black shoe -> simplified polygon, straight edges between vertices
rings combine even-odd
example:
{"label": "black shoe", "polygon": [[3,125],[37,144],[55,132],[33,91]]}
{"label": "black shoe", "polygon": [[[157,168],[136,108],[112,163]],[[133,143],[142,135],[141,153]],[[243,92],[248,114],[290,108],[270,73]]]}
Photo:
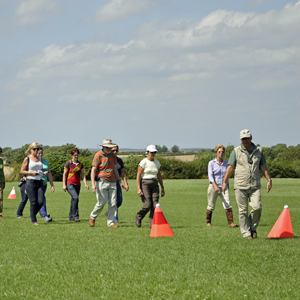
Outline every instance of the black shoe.
{"label": "black shoe", "polygon": [[136,219],[135,223],[137,227],[141,227],[141,221],[136,214]]}

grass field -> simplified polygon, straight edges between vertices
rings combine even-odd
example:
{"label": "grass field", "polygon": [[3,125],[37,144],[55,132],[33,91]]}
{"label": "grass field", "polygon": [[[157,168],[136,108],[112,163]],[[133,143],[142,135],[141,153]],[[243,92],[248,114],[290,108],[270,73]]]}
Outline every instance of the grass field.
{"label": "grass field", "polygon": [[[205,221],[207,180],[164,180],[166,196],[160,200],[162,210],[175,235],[174,237],[150,238],[149,220],[143,219],[142,228],[137,228],[134,223],[135,215],[141,206],[141,202],[136,193],[136,185],[134,180],[129,181],[130,191],[123,194],[125,200],[119,210],[120,228],[107,228],[104,213],[97,217],[95,228],[90,228],[88,224],[89,215],[96,201],[93,192],[82,189],[80,197],[80,223],[68,222],[70,195],[62,191],[62,182],[55,183],[56,191],[52,195],[49,188],[46,195],[48,211],[53,219],[52,223],[46,223],[38,216],[39,226],[32,226],[29,219],[29,202],[26,206],[23,219],[16,219],[16,212],[21,196],[17,188],[17,200],[6,200],[13,186],[18,187],[16,183],[7,183],[4,195],[4,219],[0,220],[1,235],[0,294],[1,299],[273,299],[300,299],[300,281],[299,276],[300,260],[299,211],[300,179],[274,179],[271,193],[266,194],[266,181],[262,179],[263,186],[262,195],[263,212],[258,231],[258,238],[254,240],[246,240],[242,238],[239,228],[228,228],[225,214],[219,198],[212,220],[212,227],[208,228],[204,225]],[[289,204],[295,239],[268,239],[267,236],[283,209],[284,204]],[[234,221],[238,223],[237,210],[233,191],[231,188],[231,198],[234,214]]]}

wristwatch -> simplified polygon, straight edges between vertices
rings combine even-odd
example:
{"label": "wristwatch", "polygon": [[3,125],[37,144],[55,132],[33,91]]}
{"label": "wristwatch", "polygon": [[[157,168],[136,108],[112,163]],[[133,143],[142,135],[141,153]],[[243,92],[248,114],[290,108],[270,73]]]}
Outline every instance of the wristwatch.
{"label": "wristwatch", "polygon": [[271,177],[269,180],[268,178],[268,181],[272,181]]}

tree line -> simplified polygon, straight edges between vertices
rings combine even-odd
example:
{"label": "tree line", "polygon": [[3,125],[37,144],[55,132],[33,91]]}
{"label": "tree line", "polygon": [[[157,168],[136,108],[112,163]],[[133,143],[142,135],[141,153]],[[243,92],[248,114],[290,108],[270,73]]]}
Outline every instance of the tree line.
{"label": "tree line", "polygon": [[[207,178],[207,170],[208,162],[214,158],[215,154],[213,149],[198,151],[193,161],[186,162],[167,156],[167,152],[162,151],[162,148],[167,146],[162,146],[156,157],[161,162],[161,170],[162,174],[165,179],[203,179]],[[300,178],[300,145],[287,147],[287,144],[277,144],[276,146],[268,147],[262,147],[263,152],[267,162],[267,166],[272,178]],[[50,165],[54,181],[62,181],[63,168],[66,162],[71,159],[70,150],[77,146],[73,144],[67,144],[60,146],[43,146],[44,152],[44,158],[48,160]],[[14,149],[7,147],[3,149],[3,154],[5,165],[14,168],[14,171],[7,180],[16,181],[20,179],[20,171],[21,165],[26,155],[25,152],[28,148],[28,143],[20,148]],[[139,163],[143,157],[132,152],[128,157],[123,158],[124,164],[128,178],[132,179],[136,178],[137,169]],[[95,153],[87,149],[80,149],[79,160],[83,163],[86,176],[89,180],[93,157]],[[228,161],[231,152],[235,147],[231,145],[226,148],[224,159]],[[173,153],[182,154],[177,145],[178,150]]]}

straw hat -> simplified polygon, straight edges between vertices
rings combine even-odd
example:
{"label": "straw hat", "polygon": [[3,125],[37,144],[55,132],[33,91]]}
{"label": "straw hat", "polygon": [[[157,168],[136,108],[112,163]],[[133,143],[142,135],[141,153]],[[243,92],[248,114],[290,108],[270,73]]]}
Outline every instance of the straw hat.
{"label": "straw hat", "polygon": [[115,144],[113,144],[111,139],[104,139],[103,142],[104,143],[100,146],[105,147],[112,148],[118,146]]}

